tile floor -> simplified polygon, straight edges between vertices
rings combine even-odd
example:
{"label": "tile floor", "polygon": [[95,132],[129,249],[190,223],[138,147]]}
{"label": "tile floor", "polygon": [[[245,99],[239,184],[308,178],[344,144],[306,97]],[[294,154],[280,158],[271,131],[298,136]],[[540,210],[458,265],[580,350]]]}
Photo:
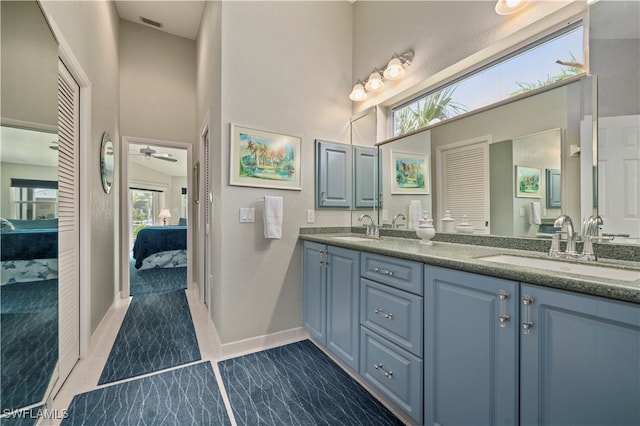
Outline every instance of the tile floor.
{"label": "tile floor", "polygon": [[[129,299],[121,299],[116,302],[115,309],[107,316],[94,335],[95,341],[94,346],[87,358],[79,360],[69,377],[55,397],[51,409],[63,410],[67,408],[75,395],[104,387],[112,384],[98,386],[97,384],[129,305]],[[201,353],[202,359],[191,364],[196,364],[205,361],[211,361],[214,368],[214,373],[219,382],[221,378],[216,364],[220,359],[220,352],[211,336],[215,333],[208,319],[208,314],[205,306],[198,301],[197,289],[186,291],[192,317]],[[226,407],[231,419],[232,425],[236,425],[226,393],[221,389]],[[62,420],[55,420],[43,425],[59,426]],[[158,372],[121,381],[120,383],[155,374]],[[185,366],[183,365],[174,368],[180,368]]]}
{"label": "tile floor", "polygon": [[[56,395],[50,408],[59,412],[67,409],[75,395],[113,385],[113,383],[99,386],[97,384],[129,305],[130,299],[120,299],[116,302],[115,309],[109,312],[94,334],[93,346],[87,358],[79,360],[61,389]],[[237,348],[239,352],[222,356],[220,349],[212,337],[217,334],[209,319],[206,306],[199,301],[198,288],[186,290],[187,299],[189,304],[202,359],[188,365],[210,361],[213,366],[214,374],[219,384],[223,383],[217,362],[222,360],[244,355],[256,350],[243,350],[241,345]],[[283,339],[277,337],[265,339],[262,350],[306,339],[306,332],[293,338],[290,336]],[[228,396],[223,386],[219,386],[232,425],[237,426],[230,404]],[[41,421],[37,426],[55,426],[60,425],[62,419]],[[157,374],[157,372],[123,380],[116,383],[121,383]],[[181,365],[164,371],[185,367]],[[398,412],[394,413],[402,418]],[[389,407],[393,413],[395,410]]]}

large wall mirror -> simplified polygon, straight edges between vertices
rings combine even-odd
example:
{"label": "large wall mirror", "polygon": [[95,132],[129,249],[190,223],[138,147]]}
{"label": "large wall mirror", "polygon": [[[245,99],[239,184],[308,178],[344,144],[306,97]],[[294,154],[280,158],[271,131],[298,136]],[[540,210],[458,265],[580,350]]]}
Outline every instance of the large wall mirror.
{"label": "large wall mirror", "polygon": [[[397,215],[409,216],[412,204],[419,200],[423,209],[436,219],[434,223],[442,230],[441,221],[447,209],[459,224],[465,214],[477,233],[508,236],[548,238],[555,218],[562,212],[571,215],[578,230],[583,219],[599,214],[604,220],[602,234],[616,234],[612,243],[635,244],[640,243],[640,97],[640,42],[639,3],[634,1],[600,2],[589,6],[589,21],[590,76],[577,77],[561,84],[461,118],[434,126],[424,131],[391,140],[379,146],[382,181],[380,197],[383,204],[376,216],[380,224],[389,226]],[[392,161],[394,151],[428,159],[429,190],[403,194],[394,190]],[[485,161],[490,177],[480,184],[471,174],[465,181],[459,171],[466,169],[465,161]],[[465,209],[464,203],[484,190],[490,195],[484,199],[484,215],[480,217]],[[446,208],[460,202],[463,208]],[[465,195],[456,199],[456,192]]]}
{"label": "large wall mirror", "polygon": [[2,225],[0,233],[2,264],[0,268],[0,323],[1,415],[7,417],[11,411],[25,407],[42,405],[48,396],[57,377],[56,368],[58,357],[58,247],[57,200],[58,174],[57,95],[58,46],[36,1],[4,2],[0,3],[1,13],[1,91],[0,198]]}

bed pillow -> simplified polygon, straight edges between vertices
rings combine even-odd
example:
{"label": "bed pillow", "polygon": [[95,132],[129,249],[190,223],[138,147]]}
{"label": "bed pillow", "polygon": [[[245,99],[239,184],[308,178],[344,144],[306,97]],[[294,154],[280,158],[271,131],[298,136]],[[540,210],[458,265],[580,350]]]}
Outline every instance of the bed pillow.
{"label": "bed pillow", "polygon": [[58,228],[58,219],[48,219],[26,220],[16,220],[18,219],[12,221],[12,223],[16,229],[43,229]]}
{"label": "bed pillow", "polygon": [[0,232],[4,232],[13,231],[15,228],[13,224],[8,220],[4,218],[0,218]]}
{"label": "bed pillow", "polygon": [[186,218],[180,217],[179,219],[178,226],[186,226],[187,224]]}

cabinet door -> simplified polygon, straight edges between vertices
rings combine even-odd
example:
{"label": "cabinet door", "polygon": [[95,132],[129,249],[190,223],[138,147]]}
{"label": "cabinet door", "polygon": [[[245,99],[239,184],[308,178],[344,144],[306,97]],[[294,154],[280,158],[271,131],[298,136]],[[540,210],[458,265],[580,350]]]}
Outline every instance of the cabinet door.
{"label": "cabinet door", "polygon": [[521,424],[526,425],[640,425],[640,305],[522,284],[521,298],[532,302],[521,306],[521,320],[530,328],[522,331],[520,339],[521,349]]}
{"label": "cabinet door", "polygon": [[353,147],[354,161],[354,208],[373,208],[376,200],[382,199],[376,194],[381,191],[381,182],[378,170],[382,170],[376,166],[376,156],[374,148],[355,146]]}
{"label": "cabinet door", "polygon": [[425,266],[425,425],[481,425],[509,425],[518,423],[518,293],[519,285],[515,282],[437,267]]}
{"label": "cabinet door", "polygon": [[359,265],[360,255],[358,251],[328,246],[329,256],[327,274],[327,340],[326,345],[328,349],[356,371],[358,371],[359,359]]}
{"label": "cabinet door", "polygon": [[351,208],[351,187],[352,185],[351,174],[352,165],[351,160],[351,145],[334,143],[316,140],[316,208]]}
{"label": "cabinet door", "polygon": [[303,245],[303,318],[305,327],[311,335],[324,345],[326,345],[326,272],[325,259],[326,245],[305,241]]}

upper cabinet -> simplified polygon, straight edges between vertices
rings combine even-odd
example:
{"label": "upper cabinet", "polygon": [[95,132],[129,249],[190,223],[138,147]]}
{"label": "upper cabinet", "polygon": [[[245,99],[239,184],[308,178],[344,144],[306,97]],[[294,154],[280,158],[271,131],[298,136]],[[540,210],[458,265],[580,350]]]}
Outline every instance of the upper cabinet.
{"label": "upper cabinet", "polygon": [[352,150],[351,145],[329,142],[320,140],[316,140],[316,208],[342,208],[347,209],[351,208],[352,188],[352,176],[351,172],[352,166]]}
{"label": "upper cabinet", "polygon": [[380,180],[376,181],[375,176],[380,176],[376,169],[376,159],[379,158],[376,153],[374,148],[355,146],[353,147],[354,163],[353,167],[354,173],[354,208],[373,208],[375,205],[375,201],[380,199],[376,195],[380,187]]}

